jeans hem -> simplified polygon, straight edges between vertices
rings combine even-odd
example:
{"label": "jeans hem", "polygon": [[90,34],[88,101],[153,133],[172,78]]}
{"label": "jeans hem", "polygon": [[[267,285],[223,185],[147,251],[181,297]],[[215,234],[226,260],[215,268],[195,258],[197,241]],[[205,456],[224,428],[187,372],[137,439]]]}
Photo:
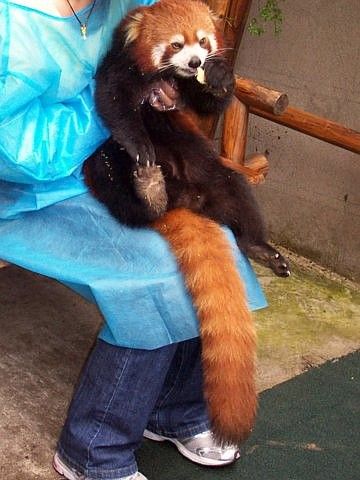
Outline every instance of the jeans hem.
{"label": "jeans hem", "polygon": [[153,429],[151,425],[147,427],[148,430],[158,435],[165,436],[171,438],[186,438],[191,437],[204,432],[210,430],[211,428],[210,422],[206,421],[208,422],[203,422],[195,426],[182,428],[181,429],[171,430],[164,429],[154,428]]}
{"label": "jeans hem", "polygon": [[86,477],[86,480],[121,480],[125,477],[135,474],[139,470],[136,462],[130,466],[114,468],[115,469],[102,470],[98,468],[87,468],[82,465],[69,456],[60,445],[58,445],[57,452],[64,463],[69,467],[75,470]]}

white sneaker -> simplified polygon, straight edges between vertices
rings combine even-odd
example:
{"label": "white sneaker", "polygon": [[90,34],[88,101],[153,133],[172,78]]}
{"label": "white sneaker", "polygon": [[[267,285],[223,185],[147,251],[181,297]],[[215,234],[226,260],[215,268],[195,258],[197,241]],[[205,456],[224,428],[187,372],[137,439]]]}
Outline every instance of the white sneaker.
{"label": "white sneaker", "polygon": [[[57,452],[56,452],[53,459],[53,467],[59,474],[63,476],[68,480],[93,480],[67,465]],[[129,476],[118,478],[115,480],[147,480],[147,478],[139,472],[137,472]]]}
{"label": "white sneaker", "polygon": [[191,437],[183,438],[172,438],[159,435],[145,429],[143,436],[148,439],[156,441],[169,441],[173,443],[181,454],[190,460],[198,464],[209,466],[222,466],[230,464],[234,462],[240,458],[240,453],[238,447],[233,445],[222,446],[217,444],[211,431],[204,432]]}

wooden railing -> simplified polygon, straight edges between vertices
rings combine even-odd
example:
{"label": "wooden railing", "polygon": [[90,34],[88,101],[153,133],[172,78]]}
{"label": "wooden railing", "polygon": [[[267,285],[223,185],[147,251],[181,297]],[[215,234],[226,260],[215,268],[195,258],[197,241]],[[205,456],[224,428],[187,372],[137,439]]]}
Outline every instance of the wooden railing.
{"label": "wooden railing", "polygon": [[222,157],[226,158],[229,166],[234,162],[241,166],[236,168],[248,176],[250,183],[262,183],[268,170],[267,160],[264,154],[253,155],[248,158],[245,157],[249,113],[254,114],[274,122],[358,154],[360,153],[360,133],[328,119],[323,118],[288,105],[289,101],[286,94],[266,87],[248,79],[238,77],[236,81],[235,98],[224,116],[224,126],[222,134],[221,149]]}
{"label": "wooden railing", "polygon": [[[221,147],[222,155],[226,162],[235,162],[240,170],[247,175],[251,183],[258,183],[264,180],[268,168],[266,156],[262,154],[256,154],[246,158],[245,155],[249,113],[254,114],[321,140],[356,153],[360,153],[360,133],[335,122],[301,110],[292,106],[288,106],[288,99],[286,94],[263,86],[251,80],[243,78],[237,78],[235,94],[236,98],[224,116],[224,126],[222,134]],[[207,0],[208,4],[219,17],[223,19],[223,28],[227,45],[233,47],[226,53],[232,65],[234,64],[247,22],[252,0]],[[202,123],[202,127],[209,136],[213,136],[216,124],[216,118]]]}
{"label": "wooden railing", "polygon": [[352,152],[360,154],[360,132],[355,131],[335,122],[315,115],[290,106],[284,112],[279,115],[269,112],[254,106],[250,106],[250,112],[257,115],[305,134],[314,137]]}

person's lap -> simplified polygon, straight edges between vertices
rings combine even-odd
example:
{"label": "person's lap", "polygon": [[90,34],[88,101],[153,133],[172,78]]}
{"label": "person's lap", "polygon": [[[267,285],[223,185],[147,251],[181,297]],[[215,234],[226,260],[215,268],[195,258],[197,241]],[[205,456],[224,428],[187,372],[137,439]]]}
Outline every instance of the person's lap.
{"label": "person's lap", "polygon": [[[83,194],[34,212],[28,212],[19,218],[11,220],[0,220],[0,258],[35,272],[58,280],[97,304],[107,323],[100,337],[109,342],[125,346],[143,348],[157,348],[168,343],[176,342],[197,336],[198,330],[196,315],[173,256],[165,240],[151,229],[132,229],[120,224],[110,216],[106,209],[89,194]],[[234,253],[242,276],[247,286],[250,308],[261,308],[267,304],[246,258],[238,251],[232,234],[225,230],[234,248]]]}

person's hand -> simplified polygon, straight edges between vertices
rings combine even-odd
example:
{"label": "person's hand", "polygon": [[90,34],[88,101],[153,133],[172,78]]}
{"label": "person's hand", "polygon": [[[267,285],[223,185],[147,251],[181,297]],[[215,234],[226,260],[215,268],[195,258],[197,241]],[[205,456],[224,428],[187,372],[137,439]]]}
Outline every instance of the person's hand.
{"label": "person's hand", "polygon": [[159,111],[168,111],[175,110],[180,108],[180,96],[175,82],[169,82],[162,80],[154,84],[149,96],[149,104],[155,109]]}

